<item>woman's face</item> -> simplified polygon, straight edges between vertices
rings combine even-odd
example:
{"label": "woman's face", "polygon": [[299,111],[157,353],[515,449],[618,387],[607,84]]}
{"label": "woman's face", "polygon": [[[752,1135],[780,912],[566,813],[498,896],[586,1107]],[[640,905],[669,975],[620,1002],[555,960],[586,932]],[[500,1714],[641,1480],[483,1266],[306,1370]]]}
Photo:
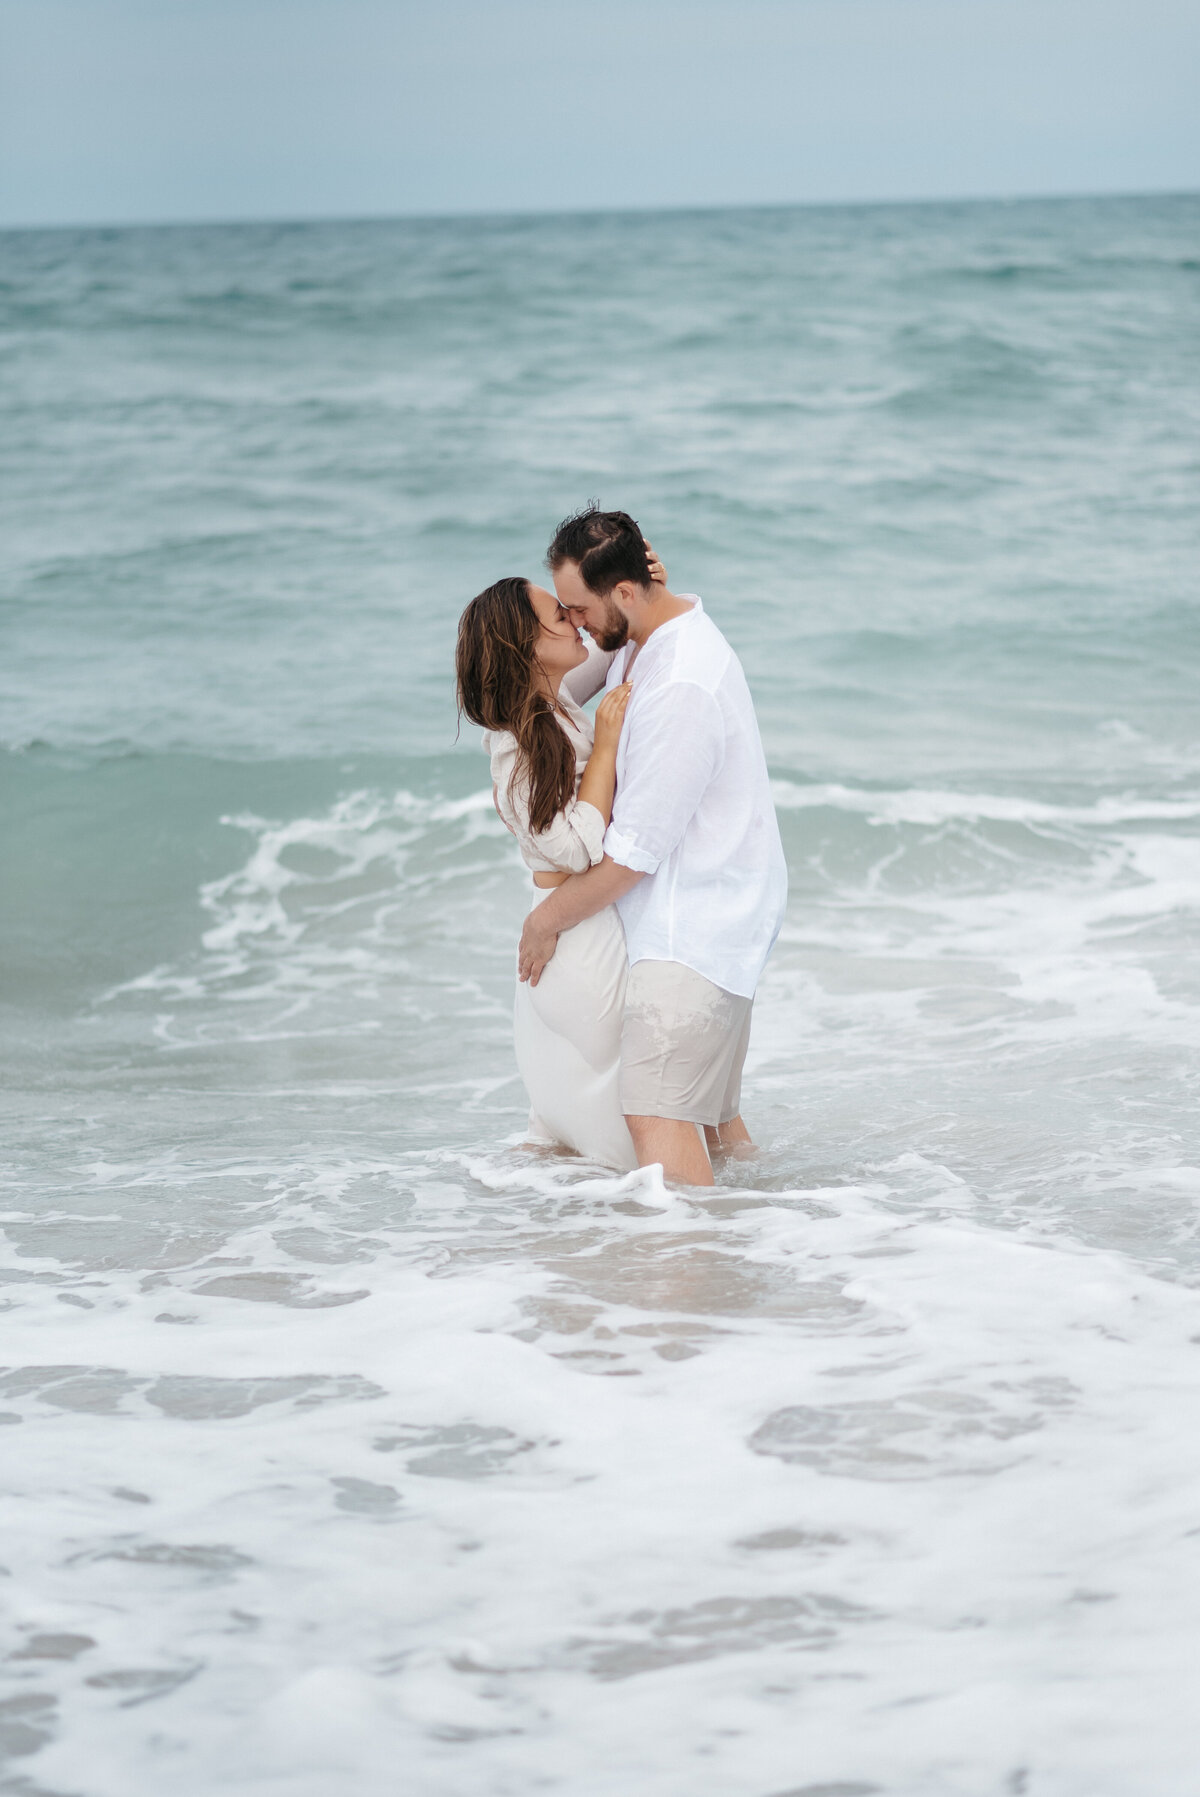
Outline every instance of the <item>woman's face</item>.
{"label": "woman's face", "polygon": [[586,661],[588,652],[577,629],[564,614],[554,593],[531,584],[529,590],[530,600],[541,624],[541,629],[535,650],[538,661],[556,687],[562,675]]}

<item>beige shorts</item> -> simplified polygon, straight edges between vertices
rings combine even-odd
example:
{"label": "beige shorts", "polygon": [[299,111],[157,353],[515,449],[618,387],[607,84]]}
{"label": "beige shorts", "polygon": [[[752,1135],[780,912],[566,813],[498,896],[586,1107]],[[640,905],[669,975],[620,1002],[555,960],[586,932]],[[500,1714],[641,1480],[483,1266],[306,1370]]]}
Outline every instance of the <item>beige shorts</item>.
{"label": "beige shorts", "polygon": [[720,988],[690,968],[677,962],[642,960],[630,968],[621,1040],[620,1099],[624,1115],[672,1118],[709,1126],[727,1122],[740,1113],[742,1070],[748,1045],[753,1000]]}

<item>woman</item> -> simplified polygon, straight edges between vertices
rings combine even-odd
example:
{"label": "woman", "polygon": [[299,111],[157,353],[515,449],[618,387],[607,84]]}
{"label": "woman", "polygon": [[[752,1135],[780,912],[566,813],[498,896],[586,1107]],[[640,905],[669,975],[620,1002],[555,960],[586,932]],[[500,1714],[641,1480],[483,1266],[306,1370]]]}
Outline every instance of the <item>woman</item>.
{"label": "woman", "polygon": [[[546,890],[600,861],[615,790],[616,749],[630,690],[628,683],[604,695],[593,723],[580,706],[602,686],[612,656],[586,647],[550,592],[516,576],[497,581],[469,604],[460,620],[456,657],[459,709],[485,730],[497,808],[533,874],[532,905],[540,902]],[[537,986],[517,984],[513,1030],[518,1066],[531,1101],[530,1138],[560,1145],[624,1172],[637,1164],[618,1098],[619,1047],[628,966],[623,930],[615,908],[610,906],[563,935]],[[666,579],[660,566],[651,560],[653,578]]]}

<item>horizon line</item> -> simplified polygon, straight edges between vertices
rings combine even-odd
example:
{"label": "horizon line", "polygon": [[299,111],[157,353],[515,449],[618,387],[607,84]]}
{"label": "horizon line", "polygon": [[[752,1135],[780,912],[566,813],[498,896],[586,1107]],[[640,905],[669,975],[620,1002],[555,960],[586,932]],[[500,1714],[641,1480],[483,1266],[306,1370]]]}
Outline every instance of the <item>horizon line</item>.
{"label": "horizon line", "polygon": [[739,212],[781,212],[1061,204],[1090,200],[1183,199],[1200,197],[1200,187],[1180,187],[967,194],[917,197],[675,203],[667,205],[597,205],[574,208],[526,207],[454,211],[295,213],[197,216],[193,218],[139,218],[79,221],[0,223],[0,235],[64,232],[260,228],[285,226],[443,223],[603,217],[652,217]]}

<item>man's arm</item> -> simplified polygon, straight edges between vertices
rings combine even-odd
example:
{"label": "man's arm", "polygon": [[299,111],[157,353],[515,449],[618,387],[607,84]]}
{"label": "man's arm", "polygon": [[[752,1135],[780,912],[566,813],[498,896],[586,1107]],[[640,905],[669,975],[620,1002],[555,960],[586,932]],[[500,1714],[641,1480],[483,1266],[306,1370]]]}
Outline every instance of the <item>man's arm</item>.
{"label": "man's arm", "polygon": [[575,874],[552,892],[527,916],[519,947],[519,978],[536,986],[544,968],[555,952],[558,935],[597,913],[632,889],[645,876],[614,861],[607,854],[602,861],[583,873]]}
{"label": "man's arm", "polygon": [[639,880],[655,872],[680,841],[724,755],[724,730],[719,710],[711,694],[689,683],[671,685],[635,717],[632,700],[625,726],[628,740],[625,778],[614,803],[614,814],[604,841],[622,857],[615,861],[611,853],[585,873],[573,875],[528,915],[521,939],[518,968],[520,979],[536,985],[544,967],[555,952],[558,934],[591,916],[632,889]]}

